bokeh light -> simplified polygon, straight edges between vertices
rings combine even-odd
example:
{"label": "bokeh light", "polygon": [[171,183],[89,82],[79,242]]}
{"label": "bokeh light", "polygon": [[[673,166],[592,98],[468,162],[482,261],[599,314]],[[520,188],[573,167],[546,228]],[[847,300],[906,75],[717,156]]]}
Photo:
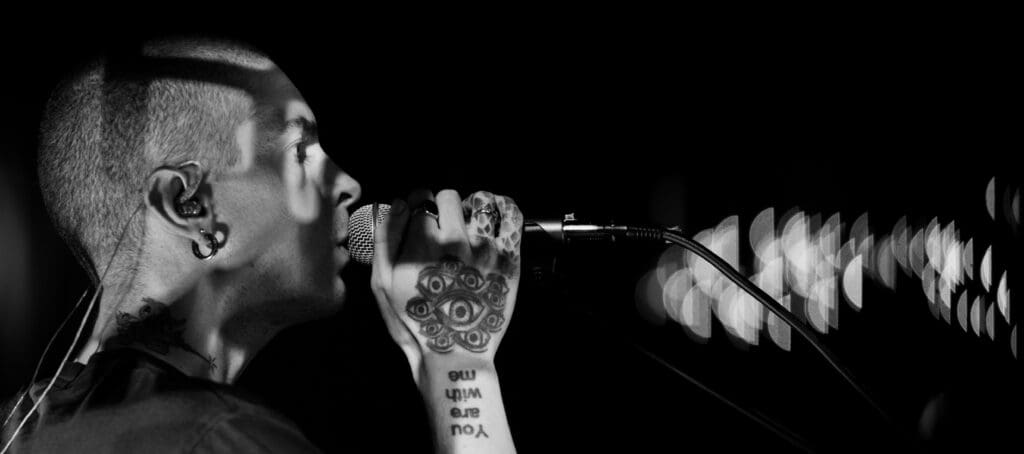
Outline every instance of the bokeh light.
{"label": "bokeh light", "polygon": [[961,293],[957,303],[956,311],[957,315],[957,320],[961,328],[965,332],[969,332],[969,326],[968,316],[969,308],[969,298],[967,290]]}
{"label": "bokeh light", "polygon": [[992,177],[989,182],[986,188],[985,195],[985,204],[987,212],[992,220],[995,220],[995,177]]}
{"label": "bokeh light", "polygon": [[989,246],[983,256],[979,271],[981,283],[985,291],[990,291],[992,280],[992,246]]}
{"label": "bokeh light", "polygon": [[1008,271],[1004,271],[1000,280],[996,294],[998,307],[1006,322],[1010,322],[1010,292],[1007,286],[1007,278]]}
{"label": "bokeh light", "polygon": [[[995,340],[1001,328],[996,326],[996,310],[1007,325],[1013,322],[1009,271],[1003,270],[993,294],[993,246],[977,244],[975,238],[962,237],[956,221],[930,217],[915,229],[904,215],[877,237],[872,232],[868,213],[861,213],[846,230],[840,214],[809,214],[794,207],[778,218],[775,206],[760,210],[749,222],[746,238],[742,238],[740,216],[727,216],[713,227],[698,232],[693,238],[749,277],[751,281],[819,333],[826,334],[839,328],[840,297],[857,313],[865,309],[868,281],[894,292],[906,287],[908,277],[925,294],[921,300],[935,319],[958,326],[962,332]],[[656,324],[669,320],[679,323],[691,339],[705,343],[713,333],[712,317],[717,319],[731,340],[740,345],[758,346],[763,328],[772,344],[785,351],[791,350],[791,327],[703,260],[675,246],[661,254],[656,267],[637,284],[637,303],[644,318]],[[995,178],[986,189],[986,207],[995,218]],[[1009,209],[1007,216],[1019,219],[1019,191],[1014,191]],[[975,257],[975,248],[985,249],[979,261]],[[740,254],[748,246],[751,255]],[[896,269],[903,269],[902,279]]]}

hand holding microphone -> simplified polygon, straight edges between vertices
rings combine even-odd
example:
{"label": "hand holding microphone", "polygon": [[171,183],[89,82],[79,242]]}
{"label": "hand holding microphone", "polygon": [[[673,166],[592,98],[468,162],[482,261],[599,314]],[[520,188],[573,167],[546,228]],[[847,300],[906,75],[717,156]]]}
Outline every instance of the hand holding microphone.
{"label": "hand holding microphone", "polygon": [[[405,202],[398,200],[389,208],[385,205],[363,207],[354,214],[352,220],[351,252],[357,261],[365,261],[371,251],[373,268],[371,285],[391,335],[407,355],[415,376],[424,357],[469,357],[486,362],[492,361],[513,310],[518,289],[520,272],[520,242],[522,237],[523,217],[512,198],[479,191],[464,200],[452,189],[434,195],[427,191],[417,191]],[[373,236],[372,248],[366,245],[367,236]]]}

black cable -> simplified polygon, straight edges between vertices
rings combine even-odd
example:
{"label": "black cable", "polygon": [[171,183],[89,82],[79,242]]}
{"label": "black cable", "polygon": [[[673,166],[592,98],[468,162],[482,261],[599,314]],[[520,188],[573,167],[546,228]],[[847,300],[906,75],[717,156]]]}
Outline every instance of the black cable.
{"label": "black cable", "polygon": [[734,283],[752,296],[806,339],[848,383],[863,398],[874,408],[886,423],[895,428],[896,426],[893,420],[857,383],[849,372],[841,365],[836,357],[817,337],[814,333],[787,309],[737,271],[733,267],[703,245],[670,230],[662,230],[663,238],[697,255],[708,262],[727,277]]}
{"label": "black cable", "polygon": [[49,352],[53,344],[68,322],[79,308],[85,297],[89,292],[88,287],[51,337],[37,363],[28,387],[24,392],[22,392],[10,413],[5,419],[2,425],[0,425],[0,430],[6,427],[8,423],[13,417],[31,388],[31,385],[35,383],[37,379],[45,359]]}
{"label": "black cable", "polygon": [[[685,372],[668,361],[644,347],[632,338],[620,334],[614,337],[628,345],[650,359],[674,373],[696,387],[735,411],[804,452],[817,452],[810,448],[807,441],[792,431],[764,416],[746,409]],[[611,328],[604,319],[586,307],[580,307],[580,311],[594,320],[598,323],[605,325],[603,332],[615,334],[616,330]]]}

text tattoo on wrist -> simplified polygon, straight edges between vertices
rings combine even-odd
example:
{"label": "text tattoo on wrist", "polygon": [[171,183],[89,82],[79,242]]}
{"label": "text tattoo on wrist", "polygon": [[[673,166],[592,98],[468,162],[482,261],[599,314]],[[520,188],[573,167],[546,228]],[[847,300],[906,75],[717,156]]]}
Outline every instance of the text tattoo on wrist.
{"label": "text tattoo on wrist", "polygon": [[[460,407],[454,406],[448,411],[451,418],[450,431],[452,436],[464,435],[476,438],[490,438],[483,424],[479,423],[481,416],[481,408],[474,406]],[[445,390],[445,396],[455,404],[471,404],[472,399],[482,399],[482,394],[478,387],[465,387],[461,388],[450,388]],[[456,383],[460,381],[471,382],[476,381],[476,370],[449,371],[449,378],[451,382]]]}
{"label": "text tattoo on wrist", "polygon": [[420,324],[419,333],[428,338],[427,345],[434,352],[445,353],[452,351],[456,345],[472,352],[485,352],[493,333],[499,332],[505,323],[504,310],[509,289],[505,276],[495,273],[488,274],[485,278],[477,269],[466,265],[454,258],[444,258],[440,264],[428,267],[420,272],[417,284],[419,295],[409,300],[406,307],[407,314]]}

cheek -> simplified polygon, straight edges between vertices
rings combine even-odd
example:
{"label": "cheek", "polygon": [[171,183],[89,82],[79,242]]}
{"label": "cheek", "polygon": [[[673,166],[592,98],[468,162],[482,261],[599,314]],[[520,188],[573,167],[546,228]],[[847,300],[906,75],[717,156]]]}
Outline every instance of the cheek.
{"label": "cheek", "polygon": [[319,217],[321,201],[316,187],[306,174],[303,167],[296,165],[288,165],[283,173],[284,186],[287,196],[286,198],[290,214],[300,223],[308,223],[313,222]]}

